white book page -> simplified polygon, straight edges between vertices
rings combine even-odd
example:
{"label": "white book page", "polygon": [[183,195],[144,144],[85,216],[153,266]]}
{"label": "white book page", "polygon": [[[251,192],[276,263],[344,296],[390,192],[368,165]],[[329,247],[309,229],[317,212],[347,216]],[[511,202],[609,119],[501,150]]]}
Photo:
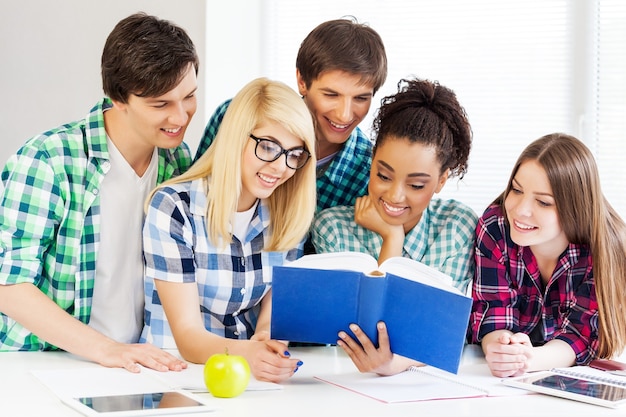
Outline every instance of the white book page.
{"label": "white book page", "polygon": [[287,264],[289,266],[305,268],[331,270],[348,270],[366,273],[369,273],[378,269],[377,261],[369,254],[357,252],[336,252],[332,253],[326,253],[306,255]]}
{"label": "white book page", "polygon": [[[198,392],[208,392],[204,383],[203,364],[188,364],[188,368],[179,372],[173,371],[161,372],[142,367],[141,372],[133,373],[120,368],[93,367],[74,369],[50,370],[35,370],[31,373],[59,397],[81,397],[115,395],[134,394],[165,391],[176,389]],[[256,380],[252,375],[246,391],[283,390],[282,385]]]}
{"label": "white book page", "polygon": [[501,383],[502,378],[496,377],[492,375],[488,367],[483,363],[465,365],[461,367],[458,374],[454,374],[431,366],[416,367],[412,367],[412,371],[425,373],[460,384],[469,386],[481,389],[487,392],[489,397],[528,395],[530,392],[507,386]]}
{"label": "white book page", "polygon": [[[200,364],[194,364],[188,363],[187,369],[177,372],[161,372],[143,367],[142,372],[150,373],[154,378],[162,381],[172,388],[176,389],[189,390],[195,392],[208,392],[204,380],[204,365]],[[279,384],[263,381],[258,381],[251,375],[246,391],[255,391],[282,390],[283,386]]]}
{"label": "white book page", "polygon": [[604,382],[626,387],[626,376],[598,369],[593,368],[589,366],[571,366],[573,367],[561,368],[553,368],[551,371],[558,374],[596,381]]}
{"label": "white book page", "polygon": [[379,266],[375,258],[368,254],[359,252],[336,252],[306,255],[285,265],[287,266],[305,268],[329,270],[348,270],[360,272],[373,276],[378,275],[377,272],[390,273],[397,276],[451,292],[463,295],[454,285],[451,277],[433,268],[422,263],[406,257],[394,257],[388,259]]}
{"label": "white book page", "polygon": [[122,368],[88,367],[88,368],[53,370],[33,370],[32,374],[59,397],[87,397],[132,394],[167,391],[171,389],[167,384],[150,376],[146,372],[132,373]]}
{"label": "white book page", "polygon": [[424,373],[407,371],[391,376],[380,376],[370,373],[352,373],[314,376],[316,379],[386,403],[394,403],[459,398],[483,397],[489,395],[485,390],[459,384]]}
{"label": "white book page", "polygon": [[409,258],[401,257],[394,257],[386,260],[381,266],[379,270],[411,280],[422,283],[451,292],[462,294],[457,288],[453,286],[453,281],[451,277],[427,265]]}

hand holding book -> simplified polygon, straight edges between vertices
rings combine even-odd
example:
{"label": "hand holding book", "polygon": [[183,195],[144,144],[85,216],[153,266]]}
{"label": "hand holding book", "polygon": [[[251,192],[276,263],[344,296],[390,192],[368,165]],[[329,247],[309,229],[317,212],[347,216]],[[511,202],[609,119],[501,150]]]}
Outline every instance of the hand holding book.
{"label": "hand holding book", "polygon": [[[471,299],[453,287],[451,278],[432,268],[411,259],[399,257],[389,259],[379,266],[374,258],[366,254],[341,252],[306,256],[288,265],[274,268],[273,273],[271,330],[272,338],[293,341],[332,344],[337,343],[338,333],[346,330],[349,324],[356,323],[374,345],[379,345],[377,323],[383,321],[386,325],[392,353],[397,354],[453,372],[457,372],[464,343],[471,304]],[[371,271],[381,271],[383,275],[372,275]]]}
{"label": "hand holding book", "polygon": [[363,331],[355,324],[350,324],[350,331],[355,335],[356,340],[351,337],[344,331],[339,332],[340,339],[337,344],[348,354],[360,372],[373,372],[383,376],[395,375],[413,366],[423,365],[415,360],[392,354],[388,334],[384,322],[377,323],[378,336],[378,347],[376,347]]}

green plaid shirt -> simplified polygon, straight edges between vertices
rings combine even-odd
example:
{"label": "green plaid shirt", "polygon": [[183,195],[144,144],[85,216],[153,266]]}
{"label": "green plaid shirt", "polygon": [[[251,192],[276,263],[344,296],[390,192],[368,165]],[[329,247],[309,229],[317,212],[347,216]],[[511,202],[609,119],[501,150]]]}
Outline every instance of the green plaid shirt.
{"label": "green plaid shirt", "polygon": [[[113,105],[106,97],[98,103],[84,119],[65,125],[32,138],[9,159],[2,173],[4,187],[0,208],[0,285],[31,282],[68,313],[84,323],[89,322],[99,242],[100,216],[99,187],[110,167],[103,113]],[[55,348],[28,331],[9,317],[0,313],[0,350],[46,350]],[[191,155],[185,143],[172,150],[159,149],[158,183],[183,172],[191,165]]]}
{"label": "green plaid shirt", "polygon": [[[357,197],[367,194],[373,144],[361,130],[357,127],[351,134],[339,153],[335,156],[324,170],[323,174],[318,176],[316,185],[317,191],[317,211],[341,205],[354,205]],[[207,124],[195,156],[195,161],[207,150],[214,140],[220,125],[231,101],[230,98],[220,105],[215,111]]]}
{"label": "green plaid shirt", "polygon": [[[420,221],[405,237],[403,248],[403,256],[422,262],[452,277],[455,287],[465,293],[473,275],[474,269],[473,255],[474,245],[474,236],[478,218],[472,209],[460,202],[453,200],[432,199],[428,208],[423,213]],[[382,238],[378,234],[354,223],[354,206],[339,206],[319,212],[312,227],[312,239],[318,253],[349,251],[369,253],[377,259],[382,246]]]}

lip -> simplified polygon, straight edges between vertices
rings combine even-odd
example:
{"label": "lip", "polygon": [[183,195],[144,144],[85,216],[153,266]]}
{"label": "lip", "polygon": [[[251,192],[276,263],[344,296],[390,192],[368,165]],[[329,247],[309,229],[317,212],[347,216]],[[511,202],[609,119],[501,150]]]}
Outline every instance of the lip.
{"label": "lip", "polygon": [[334,122],[328,118],[326,118],[326,122],[327,121],[329,126],[333,131],[342,133],[348,131],[349,131],[354,123],[354,121],[352,121],[346,124],[342,123],[338,123]]}
{"label": "lip", "polygon": [[280,178],[280,177],[273,176],[261,173],[257,173],[257,177],[260,184],[264,187],[270,189],[275,188],[279,182]]}
{"label": "lip", "polygon": [[176,128],[161,128],[160,130],[166,135],[170,137],[175,138],[181,135],[182,134],[184,130],[182,126],[180,126]]}
{"label": "lip", "polygon": [[395,205],[388,203],[381,199],[380,198],[380,203],[383,210],[389,217],[398,217],[404,214],[408,209],[408,207]]}
{"label": "lip", "polygon": [[520,233],[529,233],[534,231],[538,229],[538,227],[530,225],[526,223],[513,219],[512,224],[515,230],[519,232]]}

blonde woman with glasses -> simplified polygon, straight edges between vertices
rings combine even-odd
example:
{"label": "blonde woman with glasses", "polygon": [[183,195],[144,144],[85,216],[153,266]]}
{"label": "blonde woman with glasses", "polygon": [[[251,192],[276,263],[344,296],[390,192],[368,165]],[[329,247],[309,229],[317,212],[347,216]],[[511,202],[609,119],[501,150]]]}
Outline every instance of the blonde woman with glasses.
{"label": "blonde woman with glasses", "polygon": [[286,344],[269,338],[269,325],[271,302],[271,268],[297,258],[302,254],[303,245],[315,208],[315,139],[312,118],[304,102],[294,91],[283,83],[261,78],[249,83],[236,95],[228,109],[213,146],[184,174],[158,187],[149,200],[144,231],[146,314],[142,340],[164,348],[177,348],[184,359],[196,363],[204,363],[212,354],[228,352],[246,357],[256,379],[277,382],[287,380],[303,362],[289,356]]}

